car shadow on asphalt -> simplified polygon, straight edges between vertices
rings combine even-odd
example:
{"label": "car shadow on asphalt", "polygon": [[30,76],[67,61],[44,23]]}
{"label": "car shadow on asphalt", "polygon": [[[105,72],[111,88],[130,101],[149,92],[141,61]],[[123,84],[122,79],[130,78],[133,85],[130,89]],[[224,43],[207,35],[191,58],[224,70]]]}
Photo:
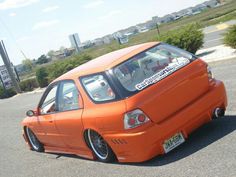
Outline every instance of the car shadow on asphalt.
{"label": "car shadow on asphalt", "polygon": [[225,116],[225,117],[215,120],[212,121],[204,125],[195,131],[191,134],[189,136],[185,143],[180,146],[167,154],[160,156],[158,156],[148,161],[141,163],[125,163],[129,165],[140,166],[161,166],[169,164],[185,158],[215,142],[227,135],[236,130],[236,116]]}
{"label": "car shadow on asphalt", "polygon": [[[121,165],[142,166],[162,166],[178,161],[187,157],[215,142],[227,135],[236,130],[236,116],[234,116],[230,115],[216,120],[214,120],[204,125],[195,131],[191,134],[189,136],[185,143],[180,146],[167,154],[159,156],[157,156],[150,160],[145,162],[139,163],[122,163],[116,162],[112,164]],[[58,159],[62,157],[71,158],[73,158],[85,160],[88,160],[83,158],[76,155],[68,154],[48,153],[57,156],[54,158]]]}
{"label": "car shadow on asphalt", "polygon": [[51,158],[55,159],[68,158],[76,159],[85,160],[94,161],[77,155],[76,154],[72,154],[58,153],[54,152],[56,153],[52,152],[46,152],[46,154],[49,154],[54,156]]}

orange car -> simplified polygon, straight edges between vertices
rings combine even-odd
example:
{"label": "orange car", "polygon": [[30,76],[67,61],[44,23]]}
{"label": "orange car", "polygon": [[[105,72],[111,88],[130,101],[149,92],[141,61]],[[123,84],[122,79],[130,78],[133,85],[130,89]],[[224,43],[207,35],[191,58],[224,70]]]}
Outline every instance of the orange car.
{"label": "orange car", "polygon": [[161,154],[167,153],[181,144],[184,143],[190,133],[199,127],[215,118],[223,116],[227,105],[227,99],[224,85],[221,81],[214,79],[210,69],[204,61],[185,51],[164,43],[151,42],[122,49],[97,58],[72,70],[58,78],[49,85],[42,97],[36,110],[27,112],[27,117],[22,121],[24,138],[32,150],[39,151],[76,154],[89,159],[97,159],[103,162],[110,162],[116,159],[120,162],[142,162]]}

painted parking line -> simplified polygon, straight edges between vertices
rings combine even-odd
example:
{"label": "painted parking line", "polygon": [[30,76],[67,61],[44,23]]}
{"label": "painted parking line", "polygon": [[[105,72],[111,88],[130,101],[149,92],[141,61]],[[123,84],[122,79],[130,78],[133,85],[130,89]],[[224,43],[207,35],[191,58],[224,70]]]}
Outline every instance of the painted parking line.
{"label": "painted parking line", "polygon": [[216,28],[219,30],[223,30],[228,28],[230,26],[228,24],[222,23],[223,24],[216,25]]}
{"label": "painted parking line", "polygon": [[230,25],[224,23],[214,26],[217,28],[212,30],[211,30],[207,32],[204,33],[207,34],[219,31],[224,30],[228,28],[229,28]]}
{"label": "painted parking line", "polygon": [[215,41],[221,40],[225,37],[220,37],[220,38],[209,40],[204,42],[207,43]]}

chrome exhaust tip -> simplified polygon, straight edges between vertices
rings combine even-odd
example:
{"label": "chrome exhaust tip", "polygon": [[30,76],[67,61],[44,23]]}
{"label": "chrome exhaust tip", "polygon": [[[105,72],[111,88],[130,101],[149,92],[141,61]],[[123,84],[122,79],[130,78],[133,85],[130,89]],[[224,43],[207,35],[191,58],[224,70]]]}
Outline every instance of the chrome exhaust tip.
{"label": "chrome exhaust tip", "polygon": [[217,119],[224,116],[225,112],[225,110],[221,108],[216,108],[213,112],[213,119]]}

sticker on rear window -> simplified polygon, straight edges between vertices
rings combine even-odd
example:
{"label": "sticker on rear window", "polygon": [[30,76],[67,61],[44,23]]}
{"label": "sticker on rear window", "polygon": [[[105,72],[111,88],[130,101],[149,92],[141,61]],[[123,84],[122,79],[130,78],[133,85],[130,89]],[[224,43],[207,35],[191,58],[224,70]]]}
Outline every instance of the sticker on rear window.
{"label": "sticker on rear window", "polygon": [[177,62],[168,63],[170,64],[163,69],[157,73],[152,76],[148,78],[147,78],[140,83],[135,85],[135,87],[137,90],[141,90],[149,86],[150,85],[154,84],[171,74],[177,70],[183,67],[189,63],[190,63],[190,60],[185,58],[180,58],[175,61]]}

